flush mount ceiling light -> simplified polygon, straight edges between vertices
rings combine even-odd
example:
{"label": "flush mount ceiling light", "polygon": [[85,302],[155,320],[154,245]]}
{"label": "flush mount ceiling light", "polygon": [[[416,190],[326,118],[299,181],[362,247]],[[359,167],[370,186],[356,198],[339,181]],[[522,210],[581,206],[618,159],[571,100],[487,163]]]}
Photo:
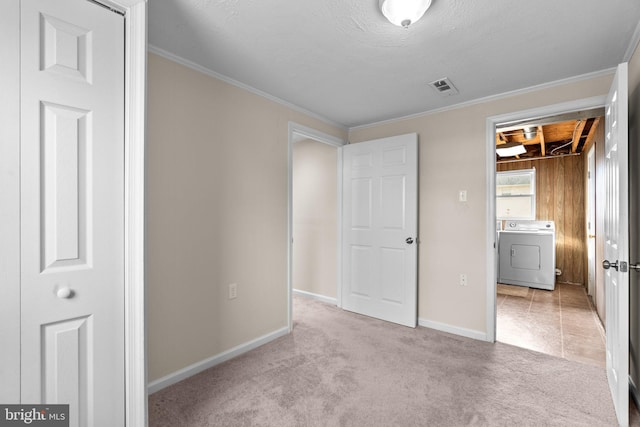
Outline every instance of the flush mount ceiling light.
{"label": "flush mount ceiling light", "polygon": [[509,143],[503,144],[497,147],[496,150],[497,155],[501,157],[511,157],[522,154],[526,153],[526,148],[520,143],[511,142]]}
{"label": "flush mount ceiling light", "polygon": [[432,0],[379,0],[379,6],[383,14],[392,24],[406,28],[420,19],[431,5]]}

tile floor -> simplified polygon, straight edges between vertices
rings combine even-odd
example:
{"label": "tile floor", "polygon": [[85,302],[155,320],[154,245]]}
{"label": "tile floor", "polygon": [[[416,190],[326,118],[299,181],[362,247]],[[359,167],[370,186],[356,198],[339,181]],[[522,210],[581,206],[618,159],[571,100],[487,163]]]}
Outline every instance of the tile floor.
{"label": "tile floor", "polygon": [[604,329],[596,313],[593,305],[583,286],[559,283],[553,291],[513,286],[500,287],[497,296],[497,341],[522,347],[574,361],[605,367],[605,338]]}

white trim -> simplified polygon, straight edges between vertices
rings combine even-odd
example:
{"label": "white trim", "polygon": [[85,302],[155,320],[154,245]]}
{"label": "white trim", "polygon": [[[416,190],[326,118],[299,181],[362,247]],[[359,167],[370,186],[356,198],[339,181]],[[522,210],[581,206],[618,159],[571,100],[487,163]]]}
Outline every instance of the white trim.
{"label": "white trim", "polygon": [[349,128],[349,132],[398,122],[427,116],[435,114],[458,109],[502,99],[559,86],[578,82],[586,80],[615,74],[616,67],[598,71],[568,78],[554,81],[498,94],[480,98],[444,107],[404,116]]}
{"label": "white trim", "polygon": [[336,302],[337,307],[343,308],[342,297],[343,283],[342,279],[343,263],[343,229],[342,225],[343,203],[343,147],[338,147],[337,158],[337,187],[336,191],[337,197],[337,213],[336,211],[338,228],[337,240],[338,244],[337,252],[336,279],[337,286],[336,293],[337,297]]}
{"label": "white trim", "polygon": [[637,48],[640,43],[640,20],[636,27],[633,35],[630,41],[624,56],[622,62],[629,62],[631,59]]}
{"label": "white trim", "polygon": [[21,320],[20,305],[20,148],[20,63],[20,3],[16,1],[3,2],[3,9],[0,15],[0,26],[3,30],[3,36],[0,40],[0,57],[4,63],[0,70],[0,91],[2,98],[0,105],[0,283],[2,297],[0,299],[0,339],[2,346],[0,353],[0,402],[8,404],[20,404],[20,324]]}
{"label": "white trim", "polygon": [[311,299],[313,299],[334,305],[337,305],[337,299],[335,298],[322,295],[310,292],[297,289],[292,289],[292,293],[297,295]]}
{"label": "white trim", "polygon": [[469,338],[484,341],[488,341],[486,334],[480,331],[454,326],[447,324],[435,321],[433,321],[421,318],[418,318],[418,325],[424,327]]}
{"label": "white trim", "polygon": [[[288,182],[287,197],[288,201],[287,210],[287,317],[290,332],[293,326],[292,311],[292,303],[293,281],[292,273],[293,265],[293,250],[292,246],[293,232],[293,145],[302,139],[311,139],[338,148],[338,158],[340,163],[340,148],[346,143],[341,139],[300,124],[290,121],[288,125]],[[338,215],[338,245],[340,248],[340,232],[341,228],[340,219]],[[340,210],[341,192],[337,193],[338,201],[338,207]],[[341,169],[338,169],[338,175],[339,185],[341,182]],[[338,289],[340,288],[339,275],[337,273]],[[340,270],[340,264],[338,264],[338,273]],[[340,255],[340,251],[338,247],[338,256]]]}
{"label": "white trim", "polygon": [[348,130],[348,127],[343,124],[334,121],[304,108],[265,92],[246,84],[212,70],[199,64],[174,54],[151,44],[148,44],[148,52],[155,54],[192,69],[254,94],[311,117],[315,118],[325,123],[343,130]]}
{"label": "white trim", "polygon": [[306,126],[293,122],[289,122],[289,126],[288,128],[290,137],[293,133],[293,143],[297,142],[301,139],[295,137],[295,135],[308,139],[311,139],[329,145],[336,147],[340,147],[345,145],[345,141],[338,137],[333,136]]}
{"label": "white trim", "polygon": [[486,118],[486,202],[486,271],[486,340],[494,343],[496,335],[496,310],[497,256],[495,195],[495,175],[496,171],[495,148],[495,127],[500,124],[520,120],[540,118],[588,109],[603,107],[606,101],[605,95],[575,100],[547,106],[490,117]]}
{"label": "white trim", "polygon": [[201,372],[268,343],[289,333],[289,327],[284,327],[275,331],[245,343],[232,348],[224,352],[191,365],[149,383],[148,388],[148,393],[151,394],[163,389]]}
{"label": "white trim", "polygon": [[496,338],[496,302],[498,258],[497,254],[498,248],[496,224],[496,166],[495,143],[495,128],[498,121],[488,117],[486,124],[486,139],[491,135],[493,139],[493,144],[486,146],[486,162],[487,168],[485,181],[486,181],[485,189],[487,193],[485,206],[487,223],[485,227],[486,231],[486,241],[485,245],[486,257],[486,319],[485,323],[486,327],[486,341],[494,343]]}
{"label": "white trim", "polygon": [[147,392],[145,304],[144,244],[145,240],[144,201],[144,193],[146,122],[146,87],[147,5],[146,0],[125,0],[128,4],[120,3],[121,7],[125,8],[125,88],[126,94],[125,117],[125,376],[125,426],[147,426]]}

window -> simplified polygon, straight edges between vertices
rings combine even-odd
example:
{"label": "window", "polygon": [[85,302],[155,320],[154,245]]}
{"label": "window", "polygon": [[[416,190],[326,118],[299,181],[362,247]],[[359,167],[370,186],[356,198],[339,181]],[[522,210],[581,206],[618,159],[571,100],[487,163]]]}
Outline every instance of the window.
{"label": "window", "polygon": [[527,219],[534,220],[536,211],[535,202],[535,168],[532,169],[498,172],[496,179],[496,211],[498,219]]}

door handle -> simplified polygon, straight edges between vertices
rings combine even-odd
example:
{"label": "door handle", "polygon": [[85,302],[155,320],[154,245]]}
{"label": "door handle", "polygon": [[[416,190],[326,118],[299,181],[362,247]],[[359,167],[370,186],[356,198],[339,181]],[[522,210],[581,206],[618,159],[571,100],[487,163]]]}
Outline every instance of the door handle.
{"label": "door handle", "polygon": [[414,241],[412,237],[407,237],[409,238],[406,238],[405,242],[410,245],[410,243],[411,245]]}
{"label": "door handle", "polygon": [[640,263],[635,263],[637,264],[629,264],[629,268],[635,270],[636,272],[640,272]]}
{"label": "door handle", "polygon": [[617,272],[618,270],[618,263],[617,259],[615,262],[609,262],[608,260],[604,260],[602,263],[603,268],[607,270],[607,269],[614,268]]}
{"label": "door handle", "polygon": [[590,234],[589,233],[588,238],[594,238],[597,237],[593,234]]}
{"label": "door handle", "polygon": [[74,293],[68,286],[64,286],[64,287],[59,288],[56,293],[56,296],[61,299],[68,299],[73,297]]}

